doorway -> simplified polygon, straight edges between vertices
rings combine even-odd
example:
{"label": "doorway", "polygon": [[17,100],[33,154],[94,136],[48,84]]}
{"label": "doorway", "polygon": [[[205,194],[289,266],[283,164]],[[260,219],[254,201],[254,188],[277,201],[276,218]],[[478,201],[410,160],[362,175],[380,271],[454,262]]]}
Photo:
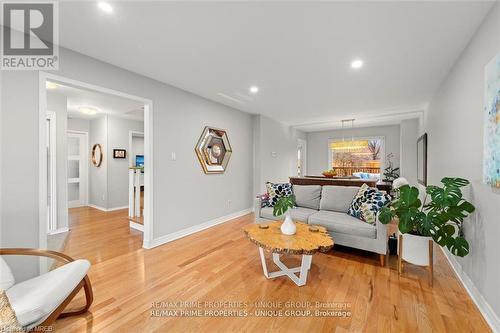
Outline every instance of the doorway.
{"label": "doorway", "polygon": [[67,181],[68,187],[67,191],[68,199],[68,208],[74,208],[88,205],[88,133],[70,130],[67,130]]}
{"label": "doorway", "polygon": [[[142,247],[150,249],[153,239],[153,163],[151,163],[153,157],[152,142],[153,133],[152,118],[152,101],[150,100],[102,87],[43,72],[39,72],[39,107],[40,111],[39,126],[40,153],[39,157],[40,175],[40,246],[43,248],[47,247],[47,231],[52,222],[50,213],[53,206],[47,205],[53,201],[52,197],[57,191],[51,192],[49,171],[51,167],[47,145],[49,145],[48,132],[50,132],[47,116],[48,105],[47,96],[50,89],[54,87],[69,87],[107,96],[116,100],[129,100],[140,106],[135,111],[140,111],[143,115],[141,131],[144,137],[144,199],[143,218]],[[66,160],[64,174],[67,178],[65,196],[67,201],[66,213],[69,209],[99,209],[106,213],[112,211],[115,217],[122,210],[127,208],[119,205],[123,192],[117,187],[112,187],[114,191],[113,195],[117,200],[95,208],[90,203],[91,192],[89,188],[90,182],[90,168],[103,171],[92,165],[90,155],[91,136],[88,131],[65,131],[65,146]],[[103,145],[103,152],[104,160],[103,164],[116,165],[121,164],[124,160],[126,170],[128,166],[128,159],[120,160],[121,156],[128,155],[124,150],[128,148],[126,143],[117,145],[114,140],[117,136],[111,136],[108,146]],[[111,114],[109,112],[102,117],[106,123],[113,115],[120,119],[121,115]],[[94,111],[86,106],[80,112],[89,114]],[[99,193],[97,197],[108,201],[108,195]],[[110,179],[117,175],[114,171],[106,171]],[[111,182],[107,177],[103,183]],[[116,156],[113,150],[117,150]],[[117,107],[122,106],[119,102]]]}
{"label": "doorway", "polygon": [[307,173],[307,169],[306,171],[307,166],[306,162],[307,154],[307,141],[302,139],[298,139],[297,142],[297,176],[302,177],[304,177]]}

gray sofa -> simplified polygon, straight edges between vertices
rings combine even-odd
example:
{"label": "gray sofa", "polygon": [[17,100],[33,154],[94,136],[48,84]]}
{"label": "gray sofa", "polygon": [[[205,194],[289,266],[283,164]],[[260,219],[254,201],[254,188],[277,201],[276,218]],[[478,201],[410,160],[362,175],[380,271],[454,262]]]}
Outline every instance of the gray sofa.
{"label": "gray sofa", "polygon": [[[360,187],[352,186],[331,186],[309,185],[293,185],[293,191],[296,198],[296,208],[291,209],[290,213],[293,220],[316,225],[324,226],[333,237],[335,244],[351,247],[376,253],[380,255],[380,261],[381,265],[385,265],[385,256],[387,252],[387,234],[386,225],[382,224],[377,218],[375,225],[369,224],[347,214],[350,205],[352,200],[358,191]],[[255,204],[255,219],[256,223],[260,223],[270,220],[283,220],[283,216],[273,216],[273,207],[265,207],[261,208],[261,199],[256,197]]]}

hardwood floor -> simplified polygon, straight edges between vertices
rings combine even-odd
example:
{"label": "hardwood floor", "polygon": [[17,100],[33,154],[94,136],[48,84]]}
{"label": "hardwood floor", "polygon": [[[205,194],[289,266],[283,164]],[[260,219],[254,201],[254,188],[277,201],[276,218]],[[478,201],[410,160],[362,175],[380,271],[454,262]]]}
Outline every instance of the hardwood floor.
{"label": "hardwood floor", "polygon": [[[429,287],[425,269],[407,265],[405,275],[399,278],[396,267],[396,257],[389,258],[387,267],[381,267],[377,255],[336,246],[330,253],[314,255],[311,271],[306,286],[298,287],[286,277],[267,280],[263,275],[257,247],[245,237],[241,227],[253,222],[253,214],[245,216],[150,250],[141,249],[142,234],[128,228],[127,211],[105,213],[89,208],[71,212],[71,231],[65,253],[78,258],[87,258],[93,263],[90,272],[95,300],[88,314],[58,320],[55,325],[55,332],[303,332],[491,332],[488,326],[454,274],[440,250],[436,248],[434,288]],[[181,301],[232,301],[247,302],[247,317],[152,317],[152,305],[156,302],[176,302]],[[290,310],[288,301],[301,302],[334,302],[344,304],[352,314],[347,317],[260,317],[251,315],[257,308],[257,301],[273,301],[277,308],[264,308],[269,311]],[[298,258],[283,259],[287,264],[298,263]],[[81,296],[74,304],[84,302]]]}

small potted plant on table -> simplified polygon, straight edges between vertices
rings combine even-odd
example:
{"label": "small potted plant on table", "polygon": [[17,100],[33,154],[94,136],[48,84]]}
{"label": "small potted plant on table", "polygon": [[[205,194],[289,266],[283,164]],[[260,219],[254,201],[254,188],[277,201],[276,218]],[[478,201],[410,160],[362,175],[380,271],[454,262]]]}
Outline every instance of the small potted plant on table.
{"label": "small potted plant on table", "polygon": [[296,228],[295,224],[290,216],[289,209],[294,207],[295,203],[295,199],[294,195],[289,195],[291,196],[286,196],[282,197],[278,200],[274,206],[273,211],[273,216],[280,216],[285,214],[285,219],[280,228],[282,233],[286,235],[294,235],[296,232]]}
{"label": "small potted plant on table", "polygon": [[[419,199],[419,189],[405,184],[399,188],[397,198],[391,202],[390,206],[381,209],[379,218],[382,223],[387,224],[396,217],[399,219],[400,245],[398,270],[401,274],[401,259],[414,264],[424,266],[430,266],[432,282],[432,240],[441,246],[447,248],[454,255],[464,257],[469,253],[469,244],[463,236],[462,227],[464,219],[475,210],[474,206],[463,198],[461,188],[469,184],[468,180],[460,178],[450,178],[446,177],[441,180],[442,186],[427,186],[425,198],[423,202]],[[430,201],[426,200],[430,197]]]}

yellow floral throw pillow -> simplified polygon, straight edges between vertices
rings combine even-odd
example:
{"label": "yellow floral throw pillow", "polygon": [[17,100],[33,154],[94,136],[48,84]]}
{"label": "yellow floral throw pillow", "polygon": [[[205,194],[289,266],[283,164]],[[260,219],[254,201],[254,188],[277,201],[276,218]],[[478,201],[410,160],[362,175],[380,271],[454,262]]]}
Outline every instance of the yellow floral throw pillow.
{"label": "yellow floral throw pillow", "polygon": [[12,332],[24,332],[23,328],[18,322],[14,311],[11,307],[10,303],[4,291],[0,289],[0,332],[5,332],[9,333]]}

